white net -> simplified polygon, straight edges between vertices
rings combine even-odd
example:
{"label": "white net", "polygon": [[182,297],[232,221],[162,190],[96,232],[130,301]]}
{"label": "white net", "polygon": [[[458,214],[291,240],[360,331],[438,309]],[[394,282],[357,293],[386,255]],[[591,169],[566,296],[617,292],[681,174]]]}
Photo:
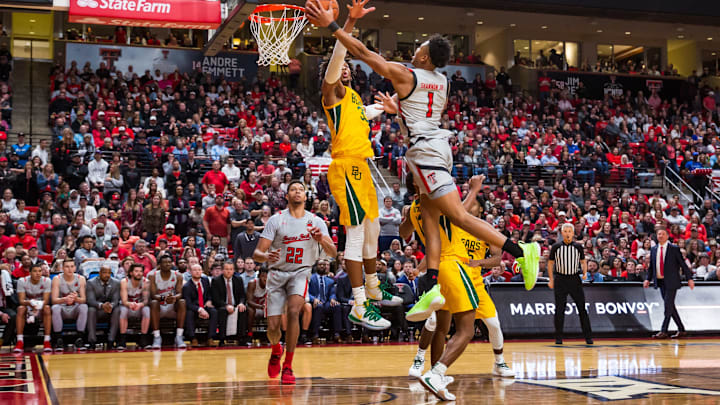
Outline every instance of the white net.
{"label": "white net", "polygon": [[308,21],[303,8],[295,6],[276,5],[277,7],[264,8],[260,7],[250,16],[251,31],[257,42],[259,54],[258,65],[262,66],[277,65],[285,65],[290,64],[289,49],[292,42],[303,29]]}

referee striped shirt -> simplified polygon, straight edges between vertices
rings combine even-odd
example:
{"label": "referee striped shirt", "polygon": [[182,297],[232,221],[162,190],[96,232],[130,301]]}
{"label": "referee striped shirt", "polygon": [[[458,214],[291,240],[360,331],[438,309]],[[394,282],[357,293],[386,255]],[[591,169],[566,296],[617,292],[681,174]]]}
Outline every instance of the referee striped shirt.
{"label": "referee striped shirt", "polygon": [[549,260],[554,261],[554,272],[563,275],[575,275],[581,273],[581,260],[584,260],[584,251],[582,247],[579,243],[575,242],[568,244],[563,241],[560,241],[552,246],[550,253]]}

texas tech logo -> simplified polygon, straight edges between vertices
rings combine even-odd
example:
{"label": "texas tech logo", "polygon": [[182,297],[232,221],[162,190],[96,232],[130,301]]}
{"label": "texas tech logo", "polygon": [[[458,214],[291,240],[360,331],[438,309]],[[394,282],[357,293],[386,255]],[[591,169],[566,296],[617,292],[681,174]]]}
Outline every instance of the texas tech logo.
{"label": "texas tech logo", "polygon": [[429,182],[429,183],[433,185],[437,183],[436,176],[436,174],[435,173],[431,173],[426,176],[426,177]]}

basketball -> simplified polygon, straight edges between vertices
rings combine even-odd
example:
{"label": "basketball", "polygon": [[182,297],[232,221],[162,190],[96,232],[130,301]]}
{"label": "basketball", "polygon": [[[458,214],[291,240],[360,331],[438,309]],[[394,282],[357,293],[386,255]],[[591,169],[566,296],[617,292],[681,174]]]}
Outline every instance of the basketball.
{"label": "basketball", "polygon": [[[327,9],[329,4],[332,4],[333,14],[334,14],[334,18],[336,21],[339,15],[339,6],[337,1],[335,0],[319,0],[318,3],[325,9]],[[309,16],[308,18],[309,22],[313,25],[317,26],[316,21],[312,20]],[[314,0],[310,0],[306,3],[306,7],[309,2]]]}

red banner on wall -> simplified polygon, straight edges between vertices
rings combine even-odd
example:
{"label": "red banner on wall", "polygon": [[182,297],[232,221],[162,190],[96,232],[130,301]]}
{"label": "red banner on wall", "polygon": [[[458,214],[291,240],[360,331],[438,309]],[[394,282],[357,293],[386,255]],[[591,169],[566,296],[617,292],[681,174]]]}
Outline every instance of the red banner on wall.
{"label": "red banner on wall", "polygon": [[219,27],[221,21],[220,2],[216,0],[70,0],[69,15],[69,21],[75,23],[110,25],[173,28],[212,29]]}

